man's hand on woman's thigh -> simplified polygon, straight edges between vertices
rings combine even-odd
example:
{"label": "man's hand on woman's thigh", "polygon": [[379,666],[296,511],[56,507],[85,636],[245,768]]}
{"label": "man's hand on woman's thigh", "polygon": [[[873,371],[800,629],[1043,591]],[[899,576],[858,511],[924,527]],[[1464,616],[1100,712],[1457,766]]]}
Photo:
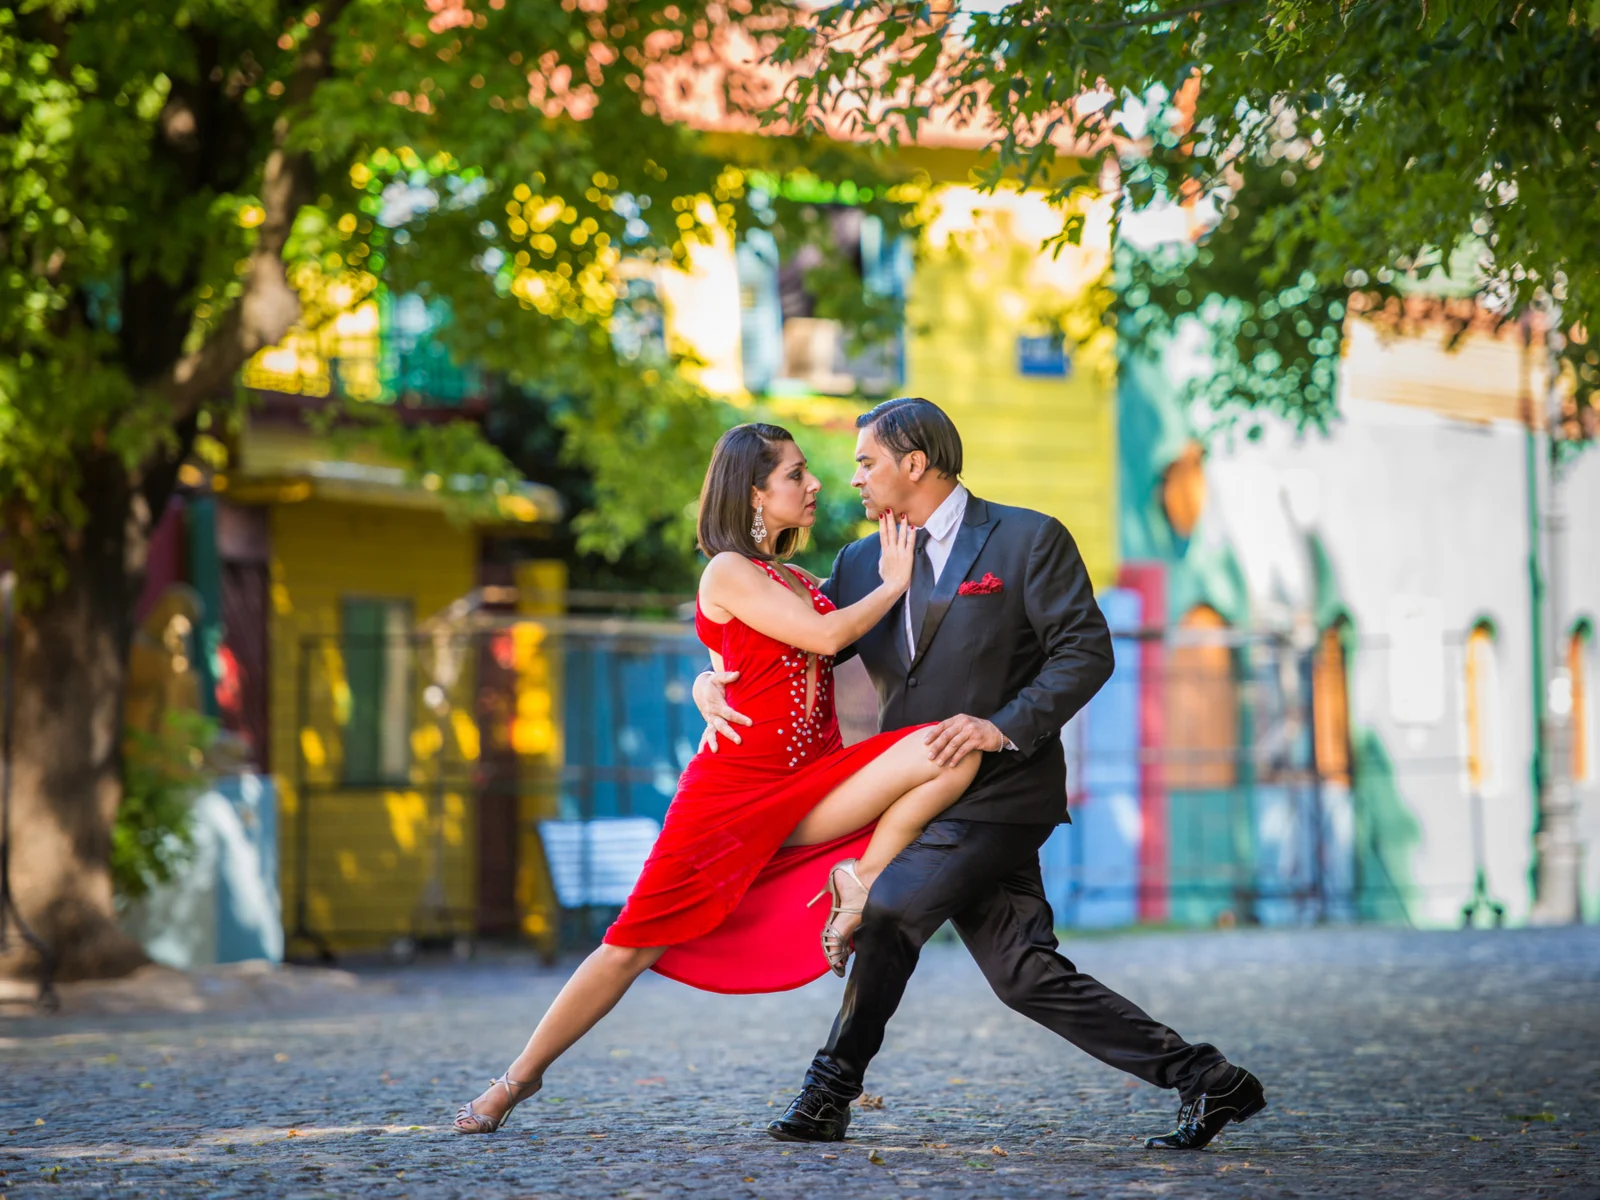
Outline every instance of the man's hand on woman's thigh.
{"label": "man's hand on woman's thigh", "polygon": [[966,714],[959,714],[943,721],[925,734],[924,739],[928,746],[929,758],[943,767],[958,763],[969,753],[976,751],[993,752],[1001,750],[1005,745],[1005,736],[993,722]]}

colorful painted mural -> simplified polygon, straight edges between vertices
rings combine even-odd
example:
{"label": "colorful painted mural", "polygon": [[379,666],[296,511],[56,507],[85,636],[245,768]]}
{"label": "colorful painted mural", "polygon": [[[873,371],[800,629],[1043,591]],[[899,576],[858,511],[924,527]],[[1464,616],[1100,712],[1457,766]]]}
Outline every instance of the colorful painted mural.
{"label": "colorful painted mural", "polygon": [[[1119,384],[1120,534],[1124,582],[1144,587],[1156,623],[1182,631],[1209,630],[1210,650],[1194,651],[1184,673],[1202,676],[1215,656],[1214,722],[1239,718],[1239,744],[1259,738],[1253,707],[1227,698],[1222,657],[1266,636],[1304,649],[1315,813],[1295,820],[1296,799],[1257,780],[1241,798],[1235,778],[1192,776],[1168,797],[1166,876],[1173,919],[1212,920],[1232,911],[1214,890],[1211,902],[1185,911],[1179,896],[1184,875],[1230,861],[1289,853],[1285,830],[1315,828],[1319,870],[1338,913],[1435,925],[1529,917],[1535,837],[1538,703],[1547,669],[1532,640],[1543,620],[1571,658],[1560,683],[1573,716],[1570,762],[1589,851],[1584,903],[1592,914],[1600,900],[1600,875],[1593,867],[1600,825],[1586,755],[1596,739],[1593,717],[1570,699],[1586,679],[1592,649],[1584,639],[1600,606],[1600,569],[1574,529],[1553,545],[1541,522],[1552,501],[1543,429],[1526,417],[1546,388],[1542,360],[1516,331],[1475,331],[1452,350],[1443,324],[1391,329],[1352,315],[1341,361],[1340,417],[1327,437],[1272,427],[1259,440],[1214,436],[1204,445],[1182,402],[1185,380],[1206,367],[1203,342],[1171,347],[1164,361],[1124,361]],[[1571,512],[1591,511],[1600,498],[1600,460],[1590,453],[1565,467],[1560,502]],[[1221,806],[1233,812],[1234,847],[1199,837],[1199,863],[1182,861],[1184,810],[1213,827]],[[1170,725],[1175,713],[1201,701],[1169,691],[1162,741],[1167,754],[1235,736],[1219,727],[1186,737]],[[1556,603],[1536,593],[1552,560],[1560,563]],[[1252,919],[1273,919],[1258,902]]]}

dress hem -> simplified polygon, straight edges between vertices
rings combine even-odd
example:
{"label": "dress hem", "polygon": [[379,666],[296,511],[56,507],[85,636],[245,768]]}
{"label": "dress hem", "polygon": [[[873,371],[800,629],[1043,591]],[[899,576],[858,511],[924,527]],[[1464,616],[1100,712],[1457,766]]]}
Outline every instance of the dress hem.
{"label": "dress hem", "polygon": [[772,986],[750,987],[743,988],[710,985],[689,979],[654,964],[650,969],[658,974],[673,981],[700,991],[724,995],[759,995],[796,990],[820,979],[831,972],[826,966],[817,974],[796,982]]}

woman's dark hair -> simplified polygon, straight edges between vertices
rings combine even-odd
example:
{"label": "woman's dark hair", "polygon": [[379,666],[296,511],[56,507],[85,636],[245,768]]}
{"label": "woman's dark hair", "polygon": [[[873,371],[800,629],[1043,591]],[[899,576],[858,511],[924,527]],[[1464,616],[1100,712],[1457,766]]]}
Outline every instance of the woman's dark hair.
{"label": "woman's dark hair", "polygon": [[926,455],[929,468],[952,480],[960,475],[963,464],[963,451],[960,436],[953,422],[938,406],[921,397],[888,399],[857,418],[856,428],[870,428],[874,436],[894,457],[897,463],[914,450],[921,451]]}
{"label": "woman's dark hair", "polygon": [[749,533],[756,513],[750,501],[751,488],[764,488],[781,460],[784,446],[795,440],[787,429],[770,424],[750,423],[734,427],[723,434],[714,447],[700,495],[697,525],[697,546],[708,558],[725,551],[765,560],[786,559],[805,547],[808,530],[790,527],[759,545]]}

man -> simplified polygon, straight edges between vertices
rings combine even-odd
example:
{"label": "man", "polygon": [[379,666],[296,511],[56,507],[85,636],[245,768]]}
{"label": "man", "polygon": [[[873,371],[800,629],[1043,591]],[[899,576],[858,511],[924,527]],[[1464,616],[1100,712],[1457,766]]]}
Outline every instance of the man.
{"label": "man", "polygon": [[[1110,1065],[1181,1095],[1177,1128],[1145,1141],[1149,1148],[1199,1149],[1231,1121],[1245,1121],[1266,1105],[1260,1082],[1208,1044],[1191,1044],[1058,954],[1052,913],[1043,892],[1037,851],[1057,824],[1067,820],[1061,728],[1109,678],[1113,664],[1111,640],[1074,541],[1059,521],[1038,512],[983,501],[961,486],[962,442],[947,414],[924,398],[888,400],[860,417],[854,480],[870,519],[889,509],[921,528],[911,587],[901,602],[847,653],[859,653],[878,693],[882,729],[939,722],[927,736],[930,756],[946,765],[975,750],[986,756],[969,790],[889,866],[873,884],[855,940],[855,964],[831,1035],[810,1066],[802,1092],[768,1131],[781,1140],[842,1141],[854,1101],[927,939],[949,919],[1002,1001]],[[878,551],[875,534],[842,549],[822,590],[839,606],[851,604],[877,585]],[[725,677],[708,671],[695,682],[695,700],[708,723],[707,746],[749,721],[725,705]]]}

